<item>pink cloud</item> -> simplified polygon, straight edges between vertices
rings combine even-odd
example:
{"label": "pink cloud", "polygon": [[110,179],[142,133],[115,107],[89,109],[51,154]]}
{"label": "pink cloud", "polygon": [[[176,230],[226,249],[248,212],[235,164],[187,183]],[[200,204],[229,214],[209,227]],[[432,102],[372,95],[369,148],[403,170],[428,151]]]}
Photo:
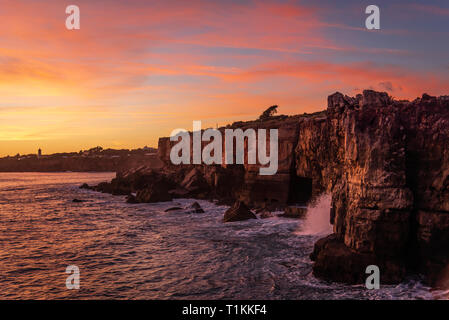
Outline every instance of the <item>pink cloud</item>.
{"label": "pink cloud", "polygon": [[[372,62],[338,62],[333,55],[376,55],[382,57],[406,57],[412,53],[394,48],[368,48],[347,44],[330,37],[326,32],[330,27],[340,30],[363,31],[357,28],[323,22],[321,8],[288,2],[281,4],[270,1],[258,1],[247,4],[233,1],[176,1],[112,1],[98,2],[83,0],[77,1],[81,11],[81,28],[78,32],[65,30],[65,2],[55,1],[0,0],[0,36],[2,43],[0,50],[0,92],[3,106],[34,108],[34,113],[24,109],[8,109],[8,123],[15,123],[15,129],[23,137],[43,132],[41,126],[45,126],[46,137],[64,137],[68,142],[76,139],[63,129],[69,123],[85,134],[106,133],[130,144],[136,136],[153,141],[157,141],[157,136],[169,133],[172,126],[186,126],[194,118],[224,124],[231,119],[256,117],[268,104],[279,104],[283,113],[311,112],[325,108],[326,95],[338,90],[350,93],[356,88],[388,89],[402,98],[412,98],[424,92],[446,94],[449,87],[448,79],[431,70],[420,72],[407,68]],[[123,126],[137,130],[122,137]],[[105,145],[113,138],[103,137]],[[119,131],[115,126],[121,119]],[[436,8],[426,7],[430,12]],[[147,127],[151,124],[151,134]]]}

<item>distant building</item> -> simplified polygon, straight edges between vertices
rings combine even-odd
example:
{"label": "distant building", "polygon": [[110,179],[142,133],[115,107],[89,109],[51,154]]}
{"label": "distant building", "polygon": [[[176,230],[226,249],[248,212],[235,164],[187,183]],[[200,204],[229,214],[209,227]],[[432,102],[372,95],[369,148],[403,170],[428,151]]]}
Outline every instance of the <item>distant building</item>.
{"label": "distant building", "polygon": [[39,147],[37,155],[38,160],[39,159],[40,159],[42,155],[42,151]]}

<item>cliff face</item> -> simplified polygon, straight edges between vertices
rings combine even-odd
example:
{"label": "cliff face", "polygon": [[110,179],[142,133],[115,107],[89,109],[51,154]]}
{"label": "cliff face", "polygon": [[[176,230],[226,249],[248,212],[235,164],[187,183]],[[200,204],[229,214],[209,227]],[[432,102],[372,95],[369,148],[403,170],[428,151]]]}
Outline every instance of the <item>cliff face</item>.
{"label": "cliff face", "polygon": [[[236,123],[231,128],[256,128],[279,129],[279,170],[274,176],[260,176],[257,165],[185,165],[175,166],[170,163],[169,154],[174,143],[167,138],[160,138],[158,152],[165,165],[163,170],[140,169],[118,175],[108,190],[120,187],[119,191],[125,193],[143,189],[150,193],[154,184],[163,185],[171,197],[217,198],[221,200],[240,200],[250,207],[283,208],[290,203],[305,203],[324,192],[332,192],[332,206],[330,220],[334,227],[334,234],[318,241],[311,256],[315,260],[314,275],[338,281],[361,283],[366,278],[365,269],[370,264],[379,265],[381,273],[381,282],[399,282],[408,270],[417,270],[427,275],[430,282],[436,285],[443,280],[442,276],[449,261],[447,248],[449,244],[449,97],[431,97],[426,95],[412,102],[392,100],[387,94],[368,90],[353,98],[337,93],[328,97],[328,111],[308,116],[277,117],[267,121]],[[149,197],[139,199],[139,192],[137,201],[145,201]]]}
{"label": "cliff face", "polygon": [[[364,281],[366,265],[373,264],[380,266],[383,282],[396,282],[401,280],[407,270],[416,268],[429,276],[430,282],[434,284],[441,280],[440,273],[447,266],[449,231],[448,219],[449,185],[449,97],[434,98],[426,95],[412,102],[392,101],[386,94],[366,90],[363,95],[352,98],[337,93],[329,97],[328,112],[324,137],[329,142],[321,141],[325,148],[315,148],[317,159],[324,159],[312,173],[322,179],[323,188],[332,191],[332,219],[335,235],[318,242],[312,255],[316,262],[314,269],[315,275],[353,283]],[[300,164],[304,158],[307,148],[300,148],[297,154]],[[311,157],[304,162],[306,168],[316,160]]]}
{"label": "cliff face", "polygon": [[[259,165],[248,164],[240,165],[215,165],[211,166],[201,165],[185,165],[173,166],[170,161],[170,151],[175,142],[171,142],[169,138],[160,138],[158,148],[159,157],[165,164],[169,171],[195,171],[197,175],[202,175],[215,196],[240,200],[252,207],[266,207],[283,209],[288,202],[306,202],[311,196],[306,194],[299,200],[292,187],[295,183],[294,169],[295,165],[295,148],[297,144],[301,117],[297,116],[290,117],[282,116],[277,119],[260,122],[259,121],[238,123],[228,128],[234,129],[238,128],[245,130],[249,128],[254,129],[278,129],[279,153],[277,174],[270,176],[259,175]],[[223,136],[225,128],[219,128]],[[301,187],[297,185],[296,188],[301,192]],[[267,135],[267,145],[270,139]],[[245,154],[247,151],[247,145],[245,145]],[[305,193],[309,192],[309,185]],[[225,155],[223,151],[223,163]],[[223,140],[223,149],[224,151],[224,138]]]}

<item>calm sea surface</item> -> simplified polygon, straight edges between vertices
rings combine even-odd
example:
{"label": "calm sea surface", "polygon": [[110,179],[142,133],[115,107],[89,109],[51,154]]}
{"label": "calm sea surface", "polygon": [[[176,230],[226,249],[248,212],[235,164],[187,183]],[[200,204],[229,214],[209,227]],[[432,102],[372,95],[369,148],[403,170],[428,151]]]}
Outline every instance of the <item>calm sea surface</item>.
{"label": "calm sea surface", "polygon": [[[77,188],[84,182],[91,184],[109,180],[115,175],[111,173],[0,173],[0,299],[244,299],[432,299],[434,295],[418,281],[410,280],[397,286],[384,286],[379,290],[368,291],[363,286],[349,286],[325,282],[314,278],[311,273],[312,265],[309,256],[315,241],[321,236],[314,234],[304,234],[306,221],[275,217],[268,219],[223,224],[221,220],[226,207],[199,200],[206,212],[202,214],[189,214],[185,212],[164,212],[168,207],[190,205],[194,200],[185,199],[156,204],[125,204],[125,198]],[[80,270],[80,290],[68,290],[65,284],[67,275],[65,271],[68,265],[77,265]],[[71,202],[75,198],[87,201],[80,203]]]}

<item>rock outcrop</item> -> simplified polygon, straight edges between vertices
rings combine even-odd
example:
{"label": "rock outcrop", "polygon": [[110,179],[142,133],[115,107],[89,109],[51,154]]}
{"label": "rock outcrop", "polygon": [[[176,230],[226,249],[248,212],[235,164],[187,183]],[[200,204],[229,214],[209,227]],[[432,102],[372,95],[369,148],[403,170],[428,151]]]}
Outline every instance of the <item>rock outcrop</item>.
{"label": "rock outcrop", "polygon": [[[417,270],[427,275],[430,283],[435,285],[439,280],[439,273],[449,262],[446,248],[449,243],[449,189],[449,99],[445,97],[435,98],[426,95],[412,102],[392,100],[386,93],[364,91],[363,95],[351,98],[338,93],[329,97],[328,114],[323,136],[325,148],[315,148],[316,158],[309,157],[301,168],[311,168],[311,179],[321,179],[322,188],[332,192],[333,221],[335,235],[318,243],[312,256],[315,260],[314,273],[318,276],[345,282],[361,282],[360,274],[364,272],[367,263],[379,265],[384,282],[398,282],[405,274],[405,270]],[[317,169],[312,166],[318,159]],[[303,152],[296,155],[301,159]]]}
{"label": "rock outcrop", "polygon": [[327,111],[309,115],[273,117],[265,121],[238,122],[228,128],[279,129],[279,166],[277,174],[270,176],[260,176],[258,165],[172,165],[169,156],[173,143],[167,137],[159,140],[158,155],[164,166],[155,170],[145,167],[119,173],[110,184],[101,184],[93,189],[116,194],[129,194],[137,191],[136,200],[149,193],[138,190],[162,190],[171,197],[218,199],[222,204],[237,201],[232,211],[246,207],[246,215],[254,218],[249,208],[264,208],[269,211],[304,205],[324,192],[332,193],[332,206],[329,219],[333,225],[334,234],[317,242],[311,258],[315,259],[314,275],[333,280],[360,284],[365,277],[365,269],[370,264],[379,265],[381,273],[381,281],[391,283],[400,281],[408,271],[426,274],[430,283],[437,285],[443,281],[449,261],[449,134],[449,96],[433,97],[426,94],[412,102],[395,100],[385,93],[366,90],[354,98],[338,93],[329,96]]}

